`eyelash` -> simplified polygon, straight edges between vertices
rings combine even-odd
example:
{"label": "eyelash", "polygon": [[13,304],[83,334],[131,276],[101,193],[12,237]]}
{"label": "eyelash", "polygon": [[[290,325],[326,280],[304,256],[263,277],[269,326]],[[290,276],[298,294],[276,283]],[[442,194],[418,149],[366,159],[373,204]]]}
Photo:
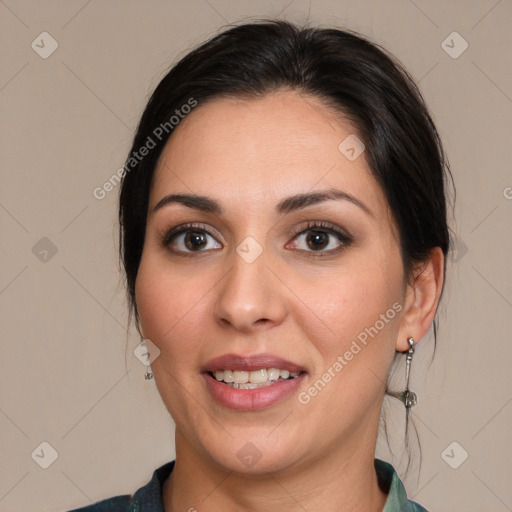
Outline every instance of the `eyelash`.
{"label": "eyelash", "polygon": [[[317,231],[321,233],[326,233],[337,238],[341,244],[338,248],[325,251],[309,251],[298,249],[299,251],[312,258],[320,258],[334,255],[343,250],[351,244],[353,240],[349,235],[344,232],[339,230],[335,225],[324,221],[309,221],[306,227],[302,226],[292,232],[290,236],[294,239],[301,235],[308,233],[310,231]],[[200,223],[188,223],[172,229],[165,234],[162,238],[161,243],[163,247],[168,249],[175,254],[186,257],[191,257],[204,251],[177,251],[169,248],[170,243],[181,234],[193,231],[206,233],[215,238],[215,235],[209,231],[205,225]]]}

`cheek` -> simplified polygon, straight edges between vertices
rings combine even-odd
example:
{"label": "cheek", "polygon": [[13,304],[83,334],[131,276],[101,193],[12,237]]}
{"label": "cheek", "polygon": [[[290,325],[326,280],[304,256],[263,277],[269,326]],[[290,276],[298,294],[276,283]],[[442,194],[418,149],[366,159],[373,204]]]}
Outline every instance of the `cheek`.
{"label": "cheek", "polygon": [[402,270],[399,259],[388,258],[384,263],[381,258],[365,258],[361,253],[360,258],[353,258],[344,268],[332,273],[331,279],[318,281],[302,291],[307,307],[302,309],[301,327],[314,346],[311,355],[315,362],[316,374],[311,376],[311,386],[319,379],[332,379],[325,373],[330,371],[334,384],[328,386],[317,403],[335,403],[341,406],[339,410],[356,409],[375,400],[386,380],[395,352],[395,344],[401,316],[402,300]]}
{"label": "cheek", "polygon": [[171,264],[157,253],[149,251],[143,254],[136,281],[136,300],[144,336],[152,341],[161,350],[162,360],[169,369],[175,367],[176,361],[180,361],[180,369],[190,367],[197,356],[202,342],[201,337],[193,334],[201,332],[201,326],[205,323],[204,310],[207,306],[208,294],[213,284],[204,273],[199,278],[196,272],[178,271],[178,267]]}
{"label": "cheek", "polygon": [[172,316],[174,309],[169,302],[172,298],[172,294],[171,289],[166,284],[165,274],[163,277],[157,266],[151,264],[151,259],[143,255],[136,280],[136,300],[144,336],[150,339],[157,344],[167,325],[167,330],[172,323]]}
{"label": "cheek", "polygon": [[[305,302],[309,309],[308,317],[314,313],[323,328],[323,334],[327,334],[329,339],[347,340],[355,337],[366,328],[373,326],[384,314],[386,327],[398,322],[395,303],[400,304],[402,288],[400,278],[400,269],[391,270],[393,266],[390,262],[387,266],[375,265],[367,265],[362,269],[348,268],[332,274],[330,279],[319,281],[303,290],[302,296],[307,298]],[[389,273],[395,274],[392,278]],[[380,321],[377,326],[382,326]]]}
{"label": "cheek", "polygon": [[365,414],[382,395],[395,352],[395,344],[400,320],[401,300],[401,287],[397,281],[391,286],[388,279],[383,279],[377,268],[370,272],[369,267],[366,273],[342,273],[322,287],[311,287],[310,298],[302,312],[308,317],[302,320],[302,327],[307,337],[314,347],[310,353],[314,362],[315,373],[310,378],[306,394],[311,397],[318,396],[312,407],[318,410],[330,408],[333,425],[340,425],[349,420],[345,417],[347,410],[353,411],[353,422]]}
{"label": "cheek", "polygon": [[214,280],[209,279],[207,273],[189,273],[171,264],[155,252],[147,251],[142,258],[136,282],[136,299],[141,322],[142,333],[160,349],[160,355],[153,362],[151,367],[155,377],[155,383],[165,405],[173,418],[188,425],[199,425],[205,421],[201,416],[202,408],[197,408],[197,400],[190,400],[190,392],[183,391],[197,389],[197,374],[200,362],[198,358],[207,343],[208,326],[205,324],[208,307],[208,293],[214,284]]}

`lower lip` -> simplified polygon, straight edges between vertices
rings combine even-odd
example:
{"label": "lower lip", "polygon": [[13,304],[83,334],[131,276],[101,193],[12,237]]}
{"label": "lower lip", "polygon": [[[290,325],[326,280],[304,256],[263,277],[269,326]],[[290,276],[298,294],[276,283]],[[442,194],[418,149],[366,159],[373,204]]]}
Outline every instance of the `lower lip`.
{"label": "lower lip", "polygon": [[271,406],[279,402],[287,397],[295,391],[302,383],[306,373],[302,373],[295,378],[277,382],[268,386],[260,388],[241,390],[233,388],[223,383],[218,381],[208,373],[203,373],[202,375],[206,382],[208,389],[217,401],[228,408],[241,411],[251,411],[263,409]]}

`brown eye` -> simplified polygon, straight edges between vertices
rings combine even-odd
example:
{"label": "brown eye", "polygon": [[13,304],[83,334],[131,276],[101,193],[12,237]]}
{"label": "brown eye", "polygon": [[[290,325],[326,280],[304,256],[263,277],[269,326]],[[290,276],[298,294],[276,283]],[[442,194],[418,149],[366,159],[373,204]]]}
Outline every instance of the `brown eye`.
{"label": "brown eye", "polygon": [[330,235],[324,232],[318,231],[310,231],[306,238],[306,242],[309,248],[313,250],[319,250],[325,248],[329,241]]}
{"label": "brown eye", "polygon": [[295,244],[295,248],[312,256],[327,256],[335,253],[343,249],[352,243],[352,238],[329,223],[321,221],[319,222],[312,222],[308,223],[307,229],[304,229],[296,234],[294,239],[298,240]]}
{"label": "brown eye", "polygon": [[203,252],[207,249],[220,248],[221,245],[214,246],[209,242],[208,237],[215,241],[212,234],[211,234],[205,229],[190,225],[185,225],[173,229],[166,235],[162,241],[162,245],[177,253],[196,253]]}
{"label": "brown eye", "polygon": [[184,243],[187,248],[192,251],[204,248],[205,244],[207,246],[206,237],[203,233],[196,231],[185,231]]}

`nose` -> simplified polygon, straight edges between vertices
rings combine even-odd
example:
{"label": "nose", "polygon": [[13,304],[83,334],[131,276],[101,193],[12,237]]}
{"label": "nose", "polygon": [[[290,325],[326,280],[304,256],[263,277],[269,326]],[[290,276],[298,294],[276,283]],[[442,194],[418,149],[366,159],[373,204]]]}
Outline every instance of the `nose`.
{"label": "nose", "polygon": [[223,327],[246,333],[261,329],[271,328],[282,323],[286,315],[286,287],[278,277],[277,269],[273,268],[271,259],[264,250],[255,260],[245,259],[238,252],[233,252],[225,278],[221,280],[216,288],[217,295],[214,307],[214,315],[216,320]]}

